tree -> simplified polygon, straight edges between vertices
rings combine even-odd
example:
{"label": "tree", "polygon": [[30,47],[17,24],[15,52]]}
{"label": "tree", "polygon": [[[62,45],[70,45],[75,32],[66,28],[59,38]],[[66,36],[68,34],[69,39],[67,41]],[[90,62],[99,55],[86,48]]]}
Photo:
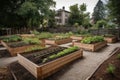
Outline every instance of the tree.
{"label": "tree", "polygon": [[74,25],[75,23],[79,23],[77,24],[81,25],[80,13],[79,12],[78,4],[77,4],[70,6],[70,13],[71,11],[70,15],[69,20],[68,19],[69,24]]}
{"label": "tree", "polygon": [[110,16],[109,14],[110,19],[119,25],[120,25],[120,1],[118,0],[109,0],[108,3],[107,7],[108,5]]}
{"label": "tree", "polygon": [[103,20],[105,17],[105,7],[104,3],[100,0],[99,0],[95,7],[94,6],[94,11],[92,17],[94,21],[94,23],[95,23],[100,20]]}
{"label": "tree", "polygon": [[69,19],[69,24],[74,25],[77,23],[79,25],[83,25],[87,23],[87,20],[89,24],[89,13],[87,12],[86,14],[86,4],[84,2],[81,6],[80,4],[78,8],[78,4],[76,4],[72,6],[70,6],[70,13],[71,11]]}
{"label": "tree", "polygon": [[7,27],[20,26],[24,26],[29,27],[34,26],[38,26],[43,22],[44,18],[48,16],[50,11],[50,7],[55,5],[55,2],[52,0],[7,0],[7,1],[5,0],[1,0],[0,3],[0,9],[1,7],[0,16],[0,25],[7,26]]}

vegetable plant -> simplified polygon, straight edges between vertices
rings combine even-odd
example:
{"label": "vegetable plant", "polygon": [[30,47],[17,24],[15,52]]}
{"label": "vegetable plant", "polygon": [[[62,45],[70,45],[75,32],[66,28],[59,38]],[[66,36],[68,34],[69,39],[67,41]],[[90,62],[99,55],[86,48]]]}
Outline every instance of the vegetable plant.
{"label": "vegetable plant", "polygon": [[53,59],[60,57],[73,52],[79,49],[78,47],[74,46],[75,47],[71,47],[67,49],[63,49],[65,50],[59,52],[55,54],[53,54],[48,57],[47,57],[47,61],[46,58],[44,58],[42,62],[44,62],[48,61],[50,58],[50,60]]}
{"label": "vegetable plant", "polygon": [[81,42],[86,44],[90,44],[98,42],[103,42],[104,40],[105,39],[101,36],[94,36],[92,37],[88,37],[84,38]]}
{"label": "vegetable plant", "polygon": [[53,34],[48,32],[43,32],[38,35],[35,36],[40,39],[44,39],[53,37]]}
{"label": "vegetable plant", "polygon": [[118,59],[120,59],[120,52],[117,56]]}
{"label": "vegetable plant", "polygon": [[116,69],[114,65],[110,64],[109,64],[107,68],[107,72],[111,74],[114,74],[115,70]]}
{"label": "vegetable plant", "polygon": [[12,36],[4,37],[2,39],[3,41],[8,42],[14,42],[22,40],[20,36],[16,35],[10,35]]}
{"label": "vegetable plant", "polygon": [[28,48],[24,51],[27,52],[36,51],[39,50],[44,49],[44,47],[38,46],[34,46],[30,48]]}
{"label": "vegetable plant", "polygon": [[37,38],[24,38],[23,41],[28,44],[40,44],[41,43],[39,39]]}

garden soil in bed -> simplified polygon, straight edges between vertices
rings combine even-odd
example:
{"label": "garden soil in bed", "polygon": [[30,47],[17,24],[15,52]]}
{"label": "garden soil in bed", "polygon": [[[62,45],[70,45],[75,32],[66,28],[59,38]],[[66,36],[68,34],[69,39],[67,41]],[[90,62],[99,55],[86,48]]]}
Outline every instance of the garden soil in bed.
{"label": "garden soil in bed", "polygon": [[31,45],[24,42],[20,41],[21,42],[17,42],[7,43],[9,47],[13,48],[18,47],[26,46]]}
{"label": "garden soil in bed", "polygon": [[[24,54],[22,55],[25,57],[36,64],[39,65],[43,64],[42,61],[43,59],[53,54],[55,54],[67,48],[63,47],[60,47],[54,46],[52,47],[51,47],[44,49],[43,50],[30,53]],[[47,62],[51,61],[52,60],[48,60]],[[34,53],[34,54],[33,55],[33,53]]]}
{"label": "garden soil in bed", "polygon": [[[118,57],[118,54],[120,54],[120,47],[119,50],[113,55],[108,59],[100,65],[100,66],[92,76],[92,78],[91,76],[89,80],[120,80],[120,59],[116,58]],[[108,73],[107,69],[109,64],[111,64],[115,66],[115,71],[113,75],[109,73]]]}
{"label": "garden soil in bed", "polygon": [[0,58],[7,57],[11,57],[10,53],[6,50],[0,50]]}
{"label": "garden soil in bed", "polygon": [[13,80],[15,79],[11,76],[13,75],[11,74],[9,69],[7,68],[0,68],[0,80]]}

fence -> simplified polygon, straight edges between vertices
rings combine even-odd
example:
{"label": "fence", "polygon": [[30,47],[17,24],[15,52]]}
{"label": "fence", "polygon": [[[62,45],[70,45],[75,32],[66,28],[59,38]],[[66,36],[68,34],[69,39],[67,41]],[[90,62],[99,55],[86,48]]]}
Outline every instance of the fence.
{"label": "fence", "polygon": [[89,30],[91,34],[95,35],[99,35],[110,34],[116,35],[118,38],[119,40],[120,38],[120,29],[91,29]]}

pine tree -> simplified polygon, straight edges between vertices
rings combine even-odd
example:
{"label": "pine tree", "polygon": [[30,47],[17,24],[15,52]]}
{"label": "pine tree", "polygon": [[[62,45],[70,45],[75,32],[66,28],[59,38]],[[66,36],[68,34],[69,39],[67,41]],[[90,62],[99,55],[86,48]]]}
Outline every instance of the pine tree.
{"label": "pine tree", "polygon": [[100,0],[99,0],[95,7],[94,6],[94,11],[92,17],[94,21],[95,24],[96,22],[105,18],[105,7],[104,3]]}

